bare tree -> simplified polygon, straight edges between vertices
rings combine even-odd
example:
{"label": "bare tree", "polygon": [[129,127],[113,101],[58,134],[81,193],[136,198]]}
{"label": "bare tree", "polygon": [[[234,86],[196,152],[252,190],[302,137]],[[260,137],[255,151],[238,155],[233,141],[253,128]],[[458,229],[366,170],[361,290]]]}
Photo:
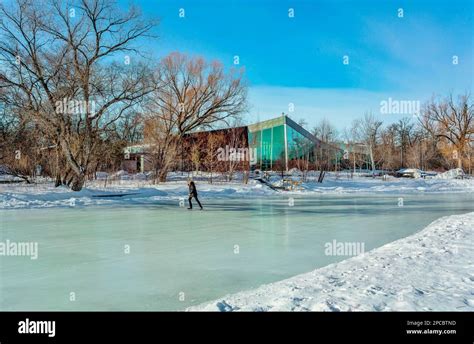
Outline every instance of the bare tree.
{"label": "bare tree", "polygon": [[206,169],[209,173],[209,181],[212,185],[213,181],[213,172],[215,172],[217,167],[219,167],[220,162],[218,160],[219,150],[223,145],[225,141],[224,133],[220,132],[211,132],[207,138],[206,147],[206,152],[204,162]]}
{"label": "bare tree", "polygon": [[357,156],[356,148],[357,146],[357,122],[353,122],[351,126],[347,128],[344,129],[343,133],[343,137],[346,143],[347,150],[348,151],[343,154],[348,157],[349,163],[352,158],[352,165],[351,163],[352,168],[351,177],[352,179],[354,173],[356,172]]}
{"label": "bare tree", "polygon": [[31,182],[30,176],[34,176],[36,166],[42,158],[42,152],[34,147],[38,144],[33,133],[34,129],[26,123],[22,121],[18,121],[18,117],[11,113],[7,109],[3,108],[3,110],[0,114],[0,174],[6,173],[13,176],[18,177],[29,183]]}
{"label": "bare tree", "polygon": [[[397,123],[394,123],[385,128],[381,128],[379,136],[379,141],[377,146],[375,150],[375,155],[383,169],[395,169],[400,167],[400,147],[398,143]],[[405,147],[405,151],[408,149]],[[404,157],[407,154],[403,154]]]}
{"label": "bare tree", "polygon": [[365,144],[368,154],[370,158],[371,167],[373,174],[375,171],[375,161],[374,154],[380,129],[382,125],[382,122],[377,120],[371,113],[366,113],[362,119],[357,120],[356,125],[356,135],[359,141]]}
{"label": "bare tree", "polygon": [[[246,109],[246,86],[243,80],[243,71],[231,70],[226,74],[222,65],[217,62],[207,63],[201,58],[191,58],[179,53],[173,53],[163,59],[157,72],[159,86],[151,98],[149,114],[167,130],[172,137],[167,142],[166,150],[173,152],[177,150],[184,135],[199,129],[210,128],[218,124],[228,122],[234,118],[239,117]],[[160,163],[160,181],[165,181],[168,170],[169,164]]]}
{"label": "bare tree", "polygon": [[457,161],[457,168],[463,168],[463,158],[469,158],[474,135],[474,102],[472,102],[470,95],[466,94],[458,97],[457,101],[454,101],[452,95],[443,100],[439,100],[433,99],[425,105],[420,122],[424,127],[427,130],[437,137],[445,140],[451,144],[455,148],[452,152],[452,158]]}
{"label": "bare tree", "polygon": [[313,130],[313,134],[317,137],[322,141],[327,143],[332,142],[336,139],[337,135],[337,130],[333,125],[328,119],[324,118],[317,125]]}
{"label": "bare tree", "polygon": [[144,142],[147,147],[147,149],[154,172],[155,177],[154,182],[163,181],[161,178],[162,174],[162,171],[167,171],[176,163],[177,159],[182,153],[181,148],[179,145],[180,140],[176,135],[174,131],[173,121],[165,121],[160,118],[156,118],[152,108],[151,113],[147,114],[144,131]]}
{"label": "bare tree", "polygon": [[307,139],[303,138],[294,138],[294,144],[291,146],[290,153],[294,158],[290,161],[292,167],[296,167],[302,174],[302,181],[306,182],[308,173],[310,166],[312,154],[313,153],[314,143]]}
{"label": "bare tree", "polygon": [[199,140],[193,140],[190,153],[191,162],[193,166],[193,170],[196,171],[200,171],[201,167],[202,153],[204,145],[204,141],[197,139]]}
{"label": "bare tree", "polygon": [[399,147],[400,147],[400,163],[401,167],[405,167],[406,161],[405,157],[407,150],[411,147],[412,143],[412,138],[414,126],[410,118],[403,118],[397,122],[393,128],[394,128],[396,135]]}
{"label": "bare tree", "polygon": [[226,144],[232,149],[234,153],[227,162],[227,177],[228,181],[232,181],[234,176],[235,170],[239,168],[244,171],[248,171],[250,167],[250,151],[246,152],[245,149],[247,145],[247,135],[245,135],[246,131],[242,127],[242,122],[240,118],[236,118],[231,125],[226,134],[227,138]]}
{"label": "bare tree", "polygon": [[[113,2],[106,0],[89,0],[71,1],[47,0],[39,2],[28,0],[16,0],[14,6],[1,4],[0,41],[0,88],[8,88],[8,103],[21,109],[22,114],[37,125],[38,134],[45,136],[57,145],[60,161],[65,160],[66,171],[62,171],[63,177],[73,190],[81,190],[91,165],[95,162],[104,133],[108,127],[133,108],[152,89],[149,80],[149,72],[145,65],[134,63],[134,67],[126,65],[131,55],[138,52],[133,43],[142,37],[150,36],[154,23],[141,21],[139,12],[133,6],[128,13],[118,13]],[[115,58],[125,59],[124,64],[110,63]]]}
{"label": "bare tree", "polygon": [[332,157],[334,157],[335,151],[331,144],[336,140],[338,134],[336,129],[328,119],[324,118],[317,125],[312,131],[315,136],[323,142],[315,148],[316,157],[319,164],[320,170],[326,169],[326,170],[330,168],[331,162]]}

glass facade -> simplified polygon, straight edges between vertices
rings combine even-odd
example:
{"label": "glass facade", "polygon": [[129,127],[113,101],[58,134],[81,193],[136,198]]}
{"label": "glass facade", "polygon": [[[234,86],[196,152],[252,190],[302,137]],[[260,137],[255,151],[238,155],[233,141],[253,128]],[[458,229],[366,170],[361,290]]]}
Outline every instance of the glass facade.
{"label": "glass facade", "polygon": [[265,169],[272,169],[276,162],[280,160],[285,160],[285,148],[284,125],[279,125],[279,126],[258,130],[253,132],[249,131],[249,148],[253,149],[257,156],[256,165],[252,168]]}
{"label": "glass facade", "polygon": [[288,125],[287,127],[288,157],[289,160],[300,159],[309,159],[311,162],[312,160],[315,143],[310,139],[303,135],[292,127]]}
{"label": "glass facade", "polygon": [[312,135],[303,128],[287,117],[284,116],[248,126],[249,148],[253,150],[256,154],[256,163],[250,168],[265,170],[276,170],[287,169],[292,160],[299,159],[308,159],[313,162],[314,160],[314,147],[319,141]]}

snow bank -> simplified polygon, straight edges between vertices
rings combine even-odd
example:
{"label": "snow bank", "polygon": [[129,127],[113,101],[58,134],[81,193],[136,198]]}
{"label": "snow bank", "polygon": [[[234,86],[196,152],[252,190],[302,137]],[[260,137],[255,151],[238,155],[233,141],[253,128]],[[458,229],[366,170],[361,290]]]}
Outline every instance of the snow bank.
{"label": "snow bank", "polygon": [[374,178],[355,178],[351,179],[346,176],[331,174],[325,178],[323,183],[319,183],[312,181],[303,184],[304,190],[299,192],[309,194],[313,193],[324,194],[351,194],[356,193],[360,194],[369,193],[389,193],[400,194],[425,192],[426,193],[455,193],[474,192],[474,179],[421,179],[395,178],[391,177],[386,180]]}
{"label": "snow bank", "polygon": [[443,173],[438,174],[433,178],[440,179],[454,179],[464,177],[465,175],[464,171],[460,168],[456,168],[458,169],[452,169],[447,171]]}
{"label": "snow bank", "polygon": [[255,290],[245,291],[194,307],[187,309],[193,311],[199,310],[212,311],[404,311],[474,311],[474,212],[469,214],[444,217],[434,222],[423,230],[411,236],[391,243],[356,257],[279,282],[261,286]]}
{"label": "snow bank", "polygon": [[[173,201],[177,202],[188,195],[188,187],[185,181],[154,185],[147,185],[137,180],[120,180],[118,184],[105,186],[103,181],[89,184],[79,192],[75,192],[65,187],[54,187],[53,183],[43,184],[0,184],[0,209],[41,208],[60,207],[106,205],[154,204],[158,201]],[[224,184],[212,184],[202,183],[198,184],[199,195],[201,199],[211,198],[234,197],[245,197],[250,196],[261,197],[275,192],[253,181],[247,185],[230,183]]]}
{"label": "snow bank", "polygon": [[24,180],[18,177],[12,175],[6,174],[1,174],[0,172],[0,183],[3,182],[24,182]]}
{"label": "snow bank", "polygon": [[[126,204],[151,204],[160,201],[179,201],[180,198],[187,197],[188,189],[185,180],[175,181],[155,185],[136,177],[125,180],[106,182],[102,180],[88,182],[85,188],[79,192],[74,192],[64,187],[55,188],[53,183],[25,184],[0,184],[0,209],[50,207],[64,207],[81,205]],[[243,184],[239,182],[219,182],[211,185],[207,181],[201,180],[196,181],[199,193],[202,198],[263,197],[274,195],[306,195],[373,194],[378,193],[399,194],[422,193],[464,193],[474,192],[474,179],[421,179],[391,178],[386,180],[362,177],[350,179],[346,176],[329,173],[322,183],[318,183],[313,180],[303,183],[301,187],[294,191],[275,191],[255,180],[250,180],[248,184]],[[277,176],[272,176],[272,183],[276,185],[280,184]],[[121,197],[100,197],[105,195],[116,195]]]}

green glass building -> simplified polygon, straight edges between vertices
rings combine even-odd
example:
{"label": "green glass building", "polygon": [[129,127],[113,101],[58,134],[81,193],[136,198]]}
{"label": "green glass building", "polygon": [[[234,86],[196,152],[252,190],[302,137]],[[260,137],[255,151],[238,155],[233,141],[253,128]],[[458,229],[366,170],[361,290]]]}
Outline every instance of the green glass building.
{"label": "green glass building", "polygon": [[314,162],[314,148],[321,145],[321,141],[287,116],[280,116],[280,117],[250,125],[248,125],[248,145],[256,154],[255,164],[250,168],[263,170],[280,169],[288,170],[291,160],[304,158]]}
{"label": "green glass building", "polygon": [[[236,128],[225,128],[206,131],[197,131],[186,135],[183,141],[189,143],[186,147],[191,147],[194,139],[200,142],[206,142],[211,135],[223,134],[224,142],[220,142],[217,148],[222,149],[230,148],[240,150],[248,150],[248,154],[240,153],[232,157],[242,157],[247,164],[243,164],[238,168],[254,170],[258,169],[262,170],[287,171],[293,167],[300,168],[305,164],[315,164],[319,158],[321,163],[336,163],[342,159],[344,152],[344,148],[336,144],[327,144],[323,142],[287,116],[283,115],[276,118]],[[151,146],[146,144],[142,144],[124,148],[124,169],[132,171],[141,171],[148,170],[152,167],[146,165],[150,154]],[[173,169],[190,171],[194,166],[191,161],[190,150],[182,150],[180,157]],[[218,159],[213,166],[216,171],[220,168],[224,171],[228,165],[228,160],[221,161]],[[207,152],[205,147],[200,148],[203,155]]]}

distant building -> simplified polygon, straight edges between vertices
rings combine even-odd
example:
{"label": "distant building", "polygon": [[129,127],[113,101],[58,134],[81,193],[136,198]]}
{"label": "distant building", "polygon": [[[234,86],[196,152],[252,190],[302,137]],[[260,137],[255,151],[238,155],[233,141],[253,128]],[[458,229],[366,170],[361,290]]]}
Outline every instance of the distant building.
{"label": "distant building", "polygon": [[[209,154],[209,149],[213,150],[216,162],[212,167],[215,171],[225,170],[226,164],[230,161],[237,163],[236,170],[270,170],[287,171],[303,161],[310,166],[315,163],[317,159],[316,155],[320,150],[325,152],[328,161],[341,161],[344,154],[344,146],[337,144],[326,144],[287,116],[283,115],[276,118],[241,127],[195,132],[185,135],[179,156],[176,157],[176,170],[193,170],[193,160],[197,160],[192,146],[199,145],[199,152],[200,156],[198,160],[205,161]],[[128,147],[124,151],[125,158],[123,168],[132,173],[151,169],[149,156],[151,149],[151,145],[137,145]],[[199,167],[203,170],[210,169],[204,164]],[[215,145],[210,148],[209,143],[212,138]]]}
{"label": "distant building", "polygon": [[151,169],[149,161],[146,157],[149,155],[150,145],[144,144],[140,144],[142,145],[137,145],[129,146],[124,149],[124,158],[121,165],[121,169],[133,173],[142,172],[147,171]]}
{"label": "distant building", "polygon": [[328,145],[324,143],[287,116],[281,116],[276,118],[264,121],[254,124],[248,126],[249,147],[257,152],[257,159],[255,167],[264,170],[287,170],[293,167],[295,161],[303,159],[311,163],[316,162],[315,149],[320,147],[329,148],[333,148],[335,152],[340,152],[337,147]]}

